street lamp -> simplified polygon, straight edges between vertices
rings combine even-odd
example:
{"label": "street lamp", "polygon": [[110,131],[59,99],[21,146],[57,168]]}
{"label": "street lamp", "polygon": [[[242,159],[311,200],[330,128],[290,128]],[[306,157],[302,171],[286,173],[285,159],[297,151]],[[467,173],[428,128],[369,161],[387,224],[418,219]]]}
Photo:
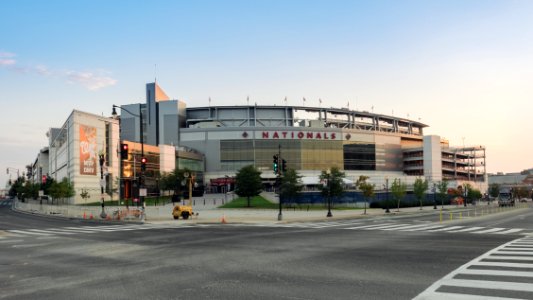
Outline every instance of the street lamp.
{"label": "street lamp", "polygon": [[99,161],[101,173],[100,183],[101,189],[101,204],[102,210],[100,215],[102,219],[105,219],[107,216],[105,212],[104,205],[104,187],[105,183],[103,177],[103,167],[105,159],[103,152],[102,154],[99,154]]}
{"label": "street lamp", "polygon": [[188,182],[189,201],[189,202],[192,207],[192,185],[195,179],[196,175],[195,173],[191,172],[192,173],[186,172],[185,171],[184,176]]}
{"label": "street lamp", "polygon": [[[126,109],[116,105],[112,105],[112,117],[117,118],[118,114],[117,116],[116,108],[121,108],[119,109],[124,110],[130,114],[136,117],[139,117],[140,121],[140,133],[141,153],[141,160],[143,161],[145,160],[144,155],[144,150],[143,129],[143,117],[141,108],[139,106],[139,115],[133,113]],[[141,172],[139,190],[140,200],[142,209],[144,209],[144,173],[145,171],[143,166],[141,164]],[[120,168],[120,172],[122,171]]]}
{"label": "street lamp", "polygon": [[436,194],[436,185],[437,184],[433,183],[433,189],[432,187],[434,202],[434,209],[437,209]]}
{"label": "street lamp", "polygon": [[385,182],[386,198],[386,211],[384,212],[389,213],[390,213],[389,206],[389,199],[388,182],[389,181],[388,177],[385,177]]}
{"label": "street lamp", "polygon": [[332,217],[331,208],[331,179],[331,171],[328,169],[326,172],[327,177],[326,175],[327,180],[326,184],[327,184],[328,209],[327,217]]}

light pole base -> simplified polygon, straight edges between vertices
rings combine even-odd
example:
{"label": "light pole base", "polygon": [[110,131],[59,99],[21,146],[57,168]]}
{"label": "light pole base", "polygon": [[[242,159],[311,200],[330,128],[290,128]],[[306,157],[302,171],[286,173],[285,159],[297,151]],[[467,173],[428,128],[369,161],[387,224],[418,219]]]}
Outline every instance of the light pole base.
{"label": "light pole base", "polygon": [[106,211],[102,211],[100,215],[100,216],[102,219],[106,219],[107,215],[105,212]]}
{"label": "light pole base", "polygon": [[332,215],[331,211],[328,211],[327,216],[328,217],[332,217]]}
{"label": "light pole base", "polygon": [[282,219],[282,214],[280,214],[282,213],[278,214],[278,221],[281,221]]}
{"label": "light pole base", "polygon": [[387,213],[390,213],[389,207],[388,209],[387,207],[385,212]]}

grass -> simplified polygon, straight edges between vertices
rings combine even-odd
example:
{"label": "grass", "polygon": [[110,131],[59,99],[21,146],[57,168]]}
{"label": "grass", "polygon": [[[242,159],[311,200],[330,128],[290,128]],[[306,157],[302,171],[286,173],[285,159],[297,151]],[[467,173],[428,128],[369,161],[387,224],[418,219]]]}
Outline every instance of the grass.
{"label": "grass", "polygon": [[237,198],[230,202],[225,204],[226,205],[219,206],[219,208],[240,208],[263,209],[276,209],[278,206],[278,204],[269,201],[260,196],[255,196],[250,199],[250,207],[247,206],[247,198],[243,197],[241,197]]}

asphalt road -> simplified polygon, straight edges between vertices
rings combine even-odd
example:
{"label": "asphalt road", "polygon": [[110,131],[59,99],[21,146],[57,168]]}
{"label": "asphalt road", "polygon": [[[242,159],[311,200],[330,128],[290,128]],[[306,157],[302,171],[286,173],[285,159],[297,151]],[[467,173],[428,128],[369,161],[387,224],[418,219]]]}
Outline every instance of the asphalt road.
{"label": "asphalt road", "polygon": [[[427,216],[392,217],[278,225],[215,224],[211,225],[189,225],[184,222],[162,225],[112,225],[79,221],[46,218],[13,212],[6,206],[0,206],[0,299],[412,299],[433,285],[434,289],[426,292],[426,299],[451,299],[436,297],[434,291],[448,292],[455,296],[478,295],[485,300],[489,295],[533,299],[532,273],[533,250],[520,250],[526,257],[525,266],[519,267],[530,275],[511,276],[518,286],[508,290],[500,288],[473,288],[441,285],[442,278],[482,255],[496,255],[488,252],[502,245],[528,236],[533,230],[533,209],[525,209],[468,220],[459,220],[440,224],[428,221]],[[457,274],[457,281],[476,280],[496,284],[507,279],[500,276],[489,278],[485,275]],[[533,241],[526,240],[517,245],[524,249],[533,248]],[[517,269],[507,267],[512,272]]]}

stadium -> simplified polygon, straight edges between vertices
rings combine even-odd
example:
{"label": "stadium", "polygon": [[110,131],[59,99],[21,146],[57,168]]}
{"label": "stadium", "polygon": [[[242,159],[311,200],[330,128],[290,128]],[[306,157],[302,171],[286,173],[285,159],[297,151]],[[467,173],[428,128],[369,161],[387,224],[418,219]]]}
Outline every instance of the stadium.
{"label": "stadium", "polygon": [[400,179],[409,184],[420,176],[433,183],[447,179],[453,187],[467,182],[482,191],[486,190],[485,150],[484,146],[451,147],[447,141],[435,135],[424,136],[424,130],[428,125],[409,119],[344,108],[297,106],[256,105],[188,107],[184,101],[170,99],[155,82],[146,85],[146,103],[123,105],[121,117],[121,140],[140,142],[140,123],[139,115],[143,115],[143,135],[145,143],[156,145],[171,145],[203,155],[203,161],[196,160],[197,164],[188,164],[201,173],[201,183],[209,190],[221,185],[225,186],[239,169],[247,165],[253,165],[260,170],[266,186],[273,183],[275,176],[273,169],[273,155],[280,153],[289,168],[295,169],[303,178],[304,183],[312,185],[317,183],[320,172],[335,166],[346,172],[347,182],[354,181],[361,175],[369,176],[379,190],[387,180]]}
{"label": "stadium", "polygon": [[[194,175],[194,196],[205,193],[224,193],[234,189],[234,178],[239,169],[250,164],[260,170],[265,191],[273,190],[276,176],[273,170],[273,156],[277,155],[301,176],[305,191],[316,191],[320,173],[335,166],[345,173],[345,182],[348,188],[362,175],[367,176],[378,192],[386,190],[394,179],[398,179],[407,184],[409,190],[416,178],[425,178],[431,186],[446,179],[452,188],[468,184],[483,192],[487,191],[487,180],[485,164],[485,146],[451,147],[448,141],[436,135],[424,135],[424,130],[428,125],[409,119],[363,111],[329,107],[258,105],[190,107],[183,101],[170,99],[155,82],[146,84],[146,102],[111,107],[114,116],[108,117],[74,110],[61,127],[48,129],[49,142],[28,167],[28,176],[35,182],[45,182],[48,177],[60,182],[64,177],[76,187],[76,194],[69,203],[84,203],[80,195],[82,190],[88,191],[93,198],[108,197],[139,198],[141,182],[147,196],[161,194],[159,182],[162,175],[175,169],[188,170]],[[120,149],[125,145],[129,150],[124,156]],[[108,192],[102,196],[102,186]]]}

